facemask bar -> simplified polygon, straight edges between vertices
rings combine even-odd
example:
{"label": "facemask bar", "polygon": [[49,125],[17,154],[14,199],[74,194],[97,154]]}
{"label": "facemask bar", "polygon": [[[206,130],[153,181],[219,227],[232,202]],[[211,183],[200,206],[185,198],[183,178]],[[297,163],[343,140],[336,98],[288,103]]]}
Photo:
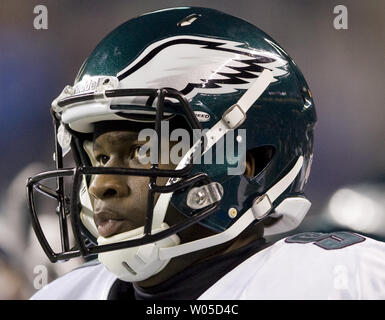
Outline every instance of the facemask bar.
{"label": "facemask bar", "polygon": [[[212,214],[219,208],[220,200],[203,209],[196,211],[193,217],[156,234],[151,234],[154,205],[154,193],[169,193],[198,184],[208,184],[212,182],[205,173],[198,173],[191,177],[186,177],[191,171],[193,165],[191,160],[184,168],[173,170],[159,169],[157,164],[152,164],[150,169],[114,168],[105,168],[84,166],[80,159],[79,150],[73,149],[77,168],[63,168],[62,150],[57,138],[57,129],[60,124],[59,116],[55,111],[53,106],[52,113],[54,117],[55,139],[55,154],[56,170],[36,175],[28,180],[27,189],[32,225],[40,243],[51,262],[68,259],[82,255],[83,256],[142,245],[154,242],[179,232],[207,217]],[[79,196],[80,187],[83,175],[89,176],[96,174],[112,174],[142,176],[149,176],[150,180],[144,236],[141,238],[117,243],[95,246],[90,246],[83,235],[83,226],[80,217],[81,206]],[[155,91],[158,97],[155,121],[155,129],[159,137],[163,114],[165,97],[177,99],[182,106],[192,129],[203,129],[184,96],[176,89],[129,89],[105,90],[102,97],[147,96],[153,100]],[[46,238],[40,224],[36,210],[34,192],[35,190],[57,201],[60,227],[62,252],[57,253],[53,251]],[[77,96],[66,98],[57,102],[57,106],[62,107],[75,103],[91,101],[100,98],[100,94],[82,94]],[[67,176],[74,176],[71,198],[71,203],[69,212],[69,199],[64,196],[64,184],[62,179]],[[67,218],[69,214],[76,244],[75,248],[69,249],[69,232],[67,226]],[[179,178],[177,182],[163,186],[156,185],[156,177]],[[57,186],[56,191],[45,186],[39,182],[49,178],[56,178]],[[201,140],[201,149],[204,150],[206,140],[202,135]],[[158,139],[158,148],[160,148],[160,139]]]}
{"label": "facemask bar", "polygon": [[[193,217],[176,225],[170,227],[166,230],[155,234],[151,233],[152,216],[146,218],[144,235],[142,238],[115,243],[111,244],[88,247],[85,242],[83,237],[78,237],[81,233],[81,224],[80,213],[81,205],[77,190],[80,187],[82,175],[103,174],[114,174],[140,176],[148,176],[151,178],[162,177],[180,177],[174,170],[134,169],[110,168],[87,168],[83,167],[76,170],[74,178],[73,191],[73,200],[71,206],[71,220],[76,240],[79,246],[80,251],[83,256],[114,250],[139,246],[157,241],[179,232],[207,217],[216,211],[220,202],[215,203],[201,210],[197,210]],[[211,182],[207,175],[202,172],[191,177],[183,179],[170,185],[164,186],[159,186],[154,183],[149,185],[149,199],[153,199],[155,193],[165,193],[174,192],[179,190],[199,183],[203,183],[207,184]],[[153,213],[154,203],[147,203],[147,212]]]}

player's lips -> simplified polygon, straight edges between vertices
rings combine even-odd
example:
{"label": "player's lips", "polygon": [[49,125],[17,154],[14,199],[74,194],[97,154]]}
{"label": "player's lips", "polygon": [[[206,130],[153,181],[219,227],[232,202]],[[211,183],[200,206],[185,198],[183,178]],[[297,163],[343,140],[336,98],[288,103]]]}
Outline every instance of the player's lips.
{"label": "player's lips", "polygon": [[123,218],[118,214],[110,211],[99,211],[94,213],[94,221],[97,227],[100,236],[104,237],[108,237],[125,231],[129,230],[129,222],[127,219]]}

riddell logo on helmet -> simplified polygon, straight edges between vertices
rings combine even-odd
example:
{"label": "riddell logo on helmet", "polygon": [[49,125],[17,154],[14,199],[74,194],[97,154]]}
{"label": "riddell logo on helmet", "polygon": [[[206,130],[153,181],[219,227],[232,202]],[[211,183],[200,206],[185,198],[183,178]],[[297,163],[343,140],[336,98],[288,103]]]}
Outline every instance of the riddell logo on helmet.
{"label": "riddell logo on helmet", "polygon": [[208,113],[201,111],[194,111],[194,113],[197,118],[199,122],[206,122],[210,120],[210,115]]}
{"label": "riddell logo on helmet", "polygon": [[[168,121],[161,121],[161,136],[159,137],[154,129],[148,128],[141,130],[138,135],[138,142],[144,142],[140,147],[137,155],[139,162],[145,165],[150,164],[169,164],[170,162],[176,165],[179,170],[192,161],[193,164],[201,164],[203,159],[204,165],[215,164],[227,164],[227,170],[229,175],[239,175],[244,173],[245,169],[246,147],[246,129],[238,129],[235,137],[234,130],[230,130],[223,136],[216,136],[214,132],[209,136],[209,130],[194,129],[192,133],[193,137],[190,136],[190,132],[182,128],[174,129],[170,134]],[[215,154],[213,162],[213,148],[215,145]],[[202,141],[206,147],[203,151],[202,145]],[[160,150],[157,149],[160,144]]]}
{"label": "riddell logo on helmet", "polygon": [[74,86],[74,94],[78,94],[87,92],[91,92],[95,90],[96,89],[98,85],[99,79],[93,80],[95,79],[89,78],[87,78],[82,81],[78,83]]}

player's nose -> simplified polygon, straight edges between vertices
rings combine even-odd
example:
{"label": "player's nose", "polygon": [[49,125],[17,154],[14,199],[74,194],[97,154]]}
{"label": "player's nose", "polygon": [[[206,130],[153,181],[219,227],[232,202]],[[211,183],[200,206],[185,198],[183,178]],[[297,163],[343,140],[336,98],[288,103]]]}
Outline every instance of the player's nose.
{"label": "player's nose", "polygon": [[116,198],[127,197],[130,193],[130,189],[125,180],[123,176],[109,175],[96,175],[93,179],[89,189],[90,194],[96,198],[103,200],[116,197]]}

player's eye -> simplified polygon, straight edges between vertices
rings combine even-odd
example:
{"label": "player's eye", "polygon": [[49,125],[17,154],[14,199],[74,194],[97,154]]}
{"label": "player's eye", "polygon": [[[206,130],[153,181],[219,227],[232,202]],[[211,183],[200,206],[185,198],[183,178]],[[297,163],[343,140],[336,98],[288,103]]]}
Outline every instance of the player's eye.
{"label": "player's eye", "polygon": [[134,147],[133,152],[133,158],[139,158],[140,156],[140,152],[141,146],[138,145]]}
{"label": "player's eye", "polygon": [[142,149],[142,145],[136,145],[132,147],[131,158],[134,159],[140,160],[147,156],[150,156],[148,155],[149,151],[145,153],[144,153]]}
{"label": "player's eye", "polygon": [[109,160],[111,158],[105,155],[101,154],[102,155],[98,155],[96,158],[96,159],[100,164],[105,165]]}
{"label": "player's eye", "polygon": [[134,146],[132,150],[131,157],[134,158],[139,159],[141,156],[141,152],[140,154],[141,149],[141,145],[137,145],[135,146]]}

